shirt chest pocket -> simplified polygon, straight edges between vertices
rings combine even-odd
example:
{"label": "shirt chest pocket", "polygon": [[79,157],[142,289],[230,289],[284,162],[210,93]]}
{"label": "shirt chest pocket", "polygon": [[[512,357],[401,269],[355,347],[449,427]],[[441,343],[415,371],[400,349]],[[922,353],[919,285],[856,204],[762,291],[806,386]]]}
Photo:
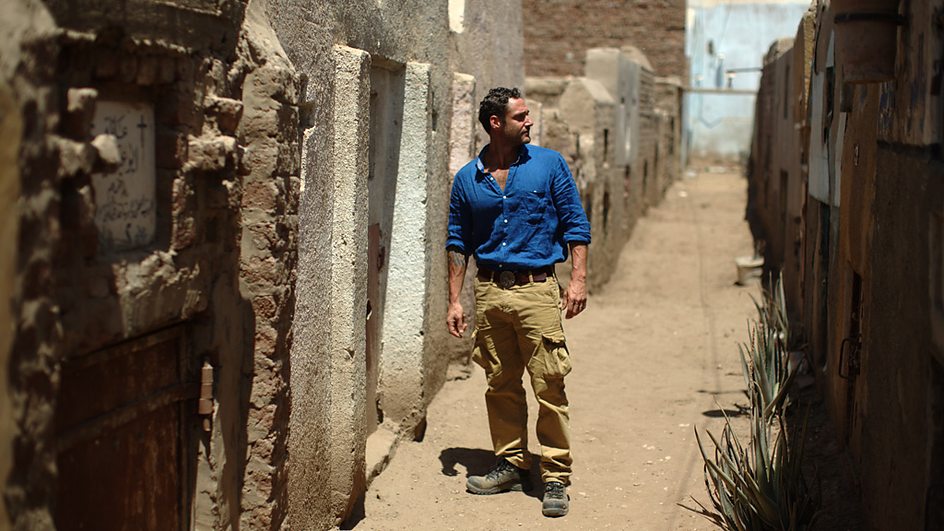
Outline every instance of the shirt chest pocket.
{"label": "shirt chest pocket", "polygon": [[544,220],[548,206],[546,194],[545,190],[530,190],[525,193],[523,201],[523,206],[529,223],[539,223]]}

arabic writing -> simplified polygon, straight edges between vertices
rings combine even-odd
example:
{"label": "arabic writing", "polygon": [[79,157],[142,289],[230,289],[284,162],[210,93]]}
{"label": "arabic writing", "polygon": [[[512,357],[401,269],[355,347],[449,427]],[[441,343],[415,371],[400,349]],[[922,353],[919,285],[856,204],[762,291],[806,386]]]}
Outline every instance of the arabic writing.
{"label": "arabic writing", "polygon": [[93,134],[109,134],[116,138],[122,160],[114,172],[93,174],[92,181],[96,205],[95,221],[99,232],[99,242],[105,252],[129,250],[147,245],[154,240],[156,222],[155,199],[155,153],[154,114],[153,107],[147,104],[107,101],[98,101],[92,127]]}

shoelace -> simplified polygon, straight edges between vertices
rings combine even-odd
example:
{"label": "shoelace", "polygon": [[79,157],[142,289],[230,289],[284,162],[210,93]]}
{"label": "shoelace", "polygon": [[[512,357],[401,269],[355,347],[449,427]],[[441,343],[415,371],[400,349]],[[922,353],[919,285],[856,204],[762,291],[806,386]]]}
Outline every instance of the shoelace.
{"label": "shoelace", "polygon": [[558,482],[550,482],[546,484],[545,493],[555,498],[564,498],[564,485]]}
{"label": "shoelace", "polygon": [[511,466],[507,461],[504,461],[499,463],[491,470],[487,473],[486,477],[490,479],[495,479],[506,470]]}

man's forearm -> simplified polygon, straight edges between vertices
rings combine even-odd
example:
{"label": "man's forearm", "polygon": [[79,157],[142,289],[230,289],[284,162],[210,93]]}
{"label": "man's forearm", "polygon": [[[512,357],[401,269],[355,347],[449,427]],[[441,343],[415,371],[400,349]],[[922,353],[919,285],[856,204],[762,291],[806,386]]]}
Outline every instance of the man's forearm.
{"label": "man's forearm", "polygon": [[449,280],[449,303],[458,303],[464,280],[465,273],[467,268],[468,256],[456,249],[449,249],[447,252],[448,258]]}
{"label": "man's forearm", "polygon": [[569,243],[572,265],[571,280],[586,281],[587,269],[587,260],[588,246],[584,243]]}

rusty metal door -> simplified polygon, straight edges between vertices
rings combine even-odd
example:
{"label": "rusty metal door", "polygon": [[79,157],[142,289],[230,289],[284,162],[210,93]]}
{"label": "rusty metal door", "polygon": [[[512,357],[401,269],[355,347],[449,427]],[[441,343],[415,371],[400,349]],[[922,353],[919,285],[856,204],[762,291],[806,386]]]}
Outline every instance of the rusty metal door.
{"label": "rusty metal door", "polygon": [[199,387],[190,381],[186,365],[184,328],[179,326],[121,343],[116,346],[72,358],[64,362],[56,415],[59,478],[57,488],[56,525],[59,530],[180,530],[188,525],[188,501],[186,422],[191,418],[184,405],[194,406]]}

